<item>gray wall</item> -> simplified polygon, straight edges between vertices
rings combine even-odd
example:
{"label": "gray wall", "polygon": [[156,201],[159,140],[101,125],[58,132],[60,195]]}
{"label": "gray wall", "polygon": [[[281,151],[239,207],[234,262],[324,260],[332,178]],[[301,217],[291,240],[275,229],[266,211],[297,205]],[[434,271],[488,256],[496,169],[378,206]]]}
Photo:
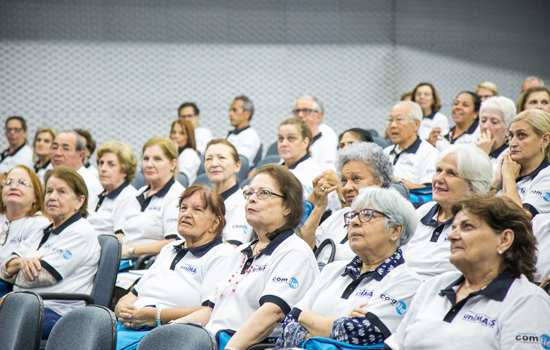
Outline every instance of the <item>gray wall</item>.
{"label": "gray wall", "polygon": [[177,105],[186,100],[197,100],[202,110],[202,123],[213,129],[217,136],[224,136],[229,126],[226,109],[233,96],[244,93],[254,100],[257,111],[253,121],[266,144],[274,141],[277,123],[289,113],[294,98],[302,94],[315,94],[326,102],[326,122],[338,132],[353,126],[382,129],[387,111],[402,92],[425,80],[435,83],[443,98],[443,112],[449,116],[453,96],[461,89],[471,89],[482,80],[494,81],[503,95],[516,98],[521,80],[527,75],[541,75],[550,83],[550,28],[545,17],[550,11],[550,0],[496,1],[467,0],[457,1],[424,0],[282,1],[251,0],[243,1],[137,0],[113,1],[91,0],[41,1],[0,1],[0,116],[23,115],[29,120],[31,132],[42,125],[59,128],[88,127],[100,142],[115,138],[126,140],[137,150],[150,135],[167,135],[170,121],[175,118]]}

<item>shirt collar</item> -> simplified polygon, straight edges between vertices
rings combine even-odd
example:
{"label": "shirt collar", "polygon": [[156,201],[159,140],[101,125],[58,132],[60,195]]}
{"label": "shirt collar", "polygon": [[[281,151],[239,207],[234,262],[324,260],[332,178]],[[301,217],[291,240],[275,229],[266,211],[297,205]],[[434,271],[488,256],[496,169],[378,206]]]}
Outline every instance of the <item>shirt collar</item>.
{"label": "shirt collar", "polygon": [[322,132],[319,132],[317,135],[313,136],[311,142],[309,146],[310,147],[318,140],[322,137]]}
{"label": "shirt collar", "polygon": [[195,257],[199,258],[205,255],[209,251],[216,246],[223,243],[222,237],[218,236],[213,240],[207,243],[200,246],[187,248],[183,245],[186,243],[179,243],[174,245],[174,249],[176,253],[180,253],[184,255],[189,252]]}
{"label": "shirt collar", "polygon": [[227,136],[232,135],[232,134],[237,135],[241,133],[243,131],[250,128],[250,125],[247,126],[242,128],[236,128],[232,130],[229,131]]}
{"label": "shirt collar", "polygon": [[19,152],[25,145],[26,147],[26,142],[17,148],[12,152],[9,151],[9,148],[5,149],[1,154],[2,158],[3,159],[9,156],[13,156]]}
{"label": "shirt collar", "polygon": [[[291,229],[280,229],[275,231],[268,235],[272,237],[268,245],[261,251],[259,255],[271,255],[280,244],[288,238],[293,235],[294,231]],[[244,254],[251,258],[252,255],[252,246],[259,241],[256,239],[241,250]]]}
{"label": "shirt collar", "polygon": [[417,135],[415,140],[410,146],[398,153],[396,151],[396,150],[398,146],[396,144],[391,151],[391,153],[396,154],[407,153],[414,154],[417,152],[420,146],[422,141],[421,140]]}
{"label": "shirt collar", "polygon": [[521,176],[516,179],[516,181],[520,181],[524,179],[531,179],[537,176],[539,173],[541,171],[549,165],[550,165],[550,164],[546,158],[545,158],[541,164],[534,170],[529,174],[522,176]]}
{"label": "shirt collar", "polygon": [[450,143],[453,143],[461,137],[468,134],[472,134],[476,131],[479,124],[479,118],[475,118],[473,122],[459,137],[455,138],[452,137],[457,126],[453,126],[450,130],[450,131],[446,136]]}
{"label": "shirt collar", "polygon": [[[378,281],[380,281],[390,272],[395,268],[405,262],[403,256],[402,251],[398,248],[395,252],[371,272],[373,273],[373,278]],[[342,276],[350,276],[354,280],[358,279],[361,275],[362,261],[359,256],[356,256],[351,262],[347,264],[343,273],[342,272]]]}
{"label": "shirt collar", "polygon": [[38,162],[35,162],[34,164],[34,168],[35,172],[38,172],[40,170],[45,169],[50,165],[51,161],[50,158],[48,161],[42,164],[38,164]]}
{"label": "shirt collar", "polygon": [[[126,179],[119,187],[109,193],[103,194],[106,198],[113,199],[117,198],[117,197],[129,184],[129,183]],[[100,196],[102,195],[101,193]]]}
{"label": "shirt collar", "polygon": [[423,118],[428,119],[433,119],[437,112],[438,111],[433,111],[433,112],[427,115],[423,116]]}
{"label": "shirt collar", "polygon": [[[515,279],[511,272],[503,271],[484,288],[476,292],[471,293],[470,296],[482,295],[493,300],[501,302],[504,300]],[[447,297],[454,304],[456,300],[456,292],[455,288],[465,281],[464,275],[462,275],[448,286],[440,291],[438,295]]]}
{"label": "shirt collar", "polygon": [[65,229],[69,226],[82,218],[81,213],[77,212],[70,217],[61,224],[61,225],[54,229],[52,224],[45,228],[43,232],[49,235],[50,233],[53,234],[57,235],[59,234]]}
{"label": "shirt collar", "polygon": [[[301,163],[305,161],[310,158],[310,157],[309,153],[305,153],[307,154],[305,155],[294,163],[293,165],[288,167],[288,169],[294,169]],[[282,164],[285,165],[285,163]]]}
{"label": "shirt collar", "polygon": [[508,142],[504,142],[503,145],[502,145],[496,149],[490,152],[489,155],[490,158],[498,158],[499,155],[507,148],[509,147]]}
{"label": "shirt collar", "polygon": [[227,190],[220,194],[224,201],[228,199],[231,195],[238,191],[240,187],[238,181],[236,184]]}
{"label": "shirt collar", "polygon": [[421,223],[427,226],[436,227],[440,226],[441,225],[447,225],[451,223],[453,219],[454,218],[451,218],[444,222],[438,222],[436,216],[440,208],[440,205],[436,203],[421,219]]}

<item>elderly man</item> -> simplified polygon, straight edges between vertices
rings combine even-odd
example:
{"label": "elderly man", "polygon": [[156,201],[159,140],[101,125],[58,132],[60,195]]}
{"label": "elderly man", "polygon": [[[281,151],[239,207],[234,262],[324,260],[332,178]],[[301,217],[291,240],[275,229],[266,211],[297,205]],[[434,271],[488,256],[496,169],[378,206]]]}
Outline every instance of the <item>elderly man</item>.
{"label": "elderly man", "polygon": [[234,129],[228,132],[226,139],[235,146],[239,154],[244,156],[248,159],[250,167],[255,166],[254,161],[260,150],[261,142],[258,133],[250,125],[250,123],[254,113],[254,104],[246,95],[241,95],[234,98],[230,106],[229,113],[230,122]]}
{"label": "elderly man", "polygon": [[5,124],[5,133],[8,144],[8,148],[3,151],[0,155],[0,173],[4,173],[8,171],[13,167],[17,165],[25,165],[33,169],[33,164],[32,157],[33,153],[32,148],[27,143],[27,127],[25,119],[19,116],[11,116],[6,119]]}
{"label": "elderly man", "polygon": [[322,124],[324,116],[324,108],[322,103],[316,96],[302,96],[295,101],[293,110],[293,114],[304,121],[310,129],[313,137],[310,146],[310,153],[312,158],[316,160],[323,168],[330,169],[335,169],[335,164],[337,156],[337,149],[338,139],[336,134],[330,126]]}
{"label": "elderly man", "polygon": [[86,150],[86,143],[83,137],[74,131],[65,131],[59,133],[56,137],[52,145],[51,162],[52,160],[53,167],[64,165],[74,169],[82,176],[87,186],[89,196],[88,197],[88,206],[89,210],[93,210],[97,204],[98,196],[103,190],[98,178],[98,174],[93,170],[87,169],[84,165]]}
{"label": "elderly man", "polygon": [[435,165],[438,155],[438,150],[426,141],[421,139],[417,134],[422,118],[422,112],[421,108],[417,103],[409,101],[402,101],[393,106],[388,121],[388,131],[389,137],[393,144],[384,149],[384,153],[388,154],[394,166],[394,173],[399,181],[403,183],[408,189],[423,188],[426,184],[430,184],[435,173]]}
{"label": "elderly man", "polygon": [[211,130],[205,127],[199,126],[199,121],[200,111],[196,103],[192,102],[185,102],[179,106],[178,111],[178,116],[180,119],[189,120],[193,124],[194,128],[197,151],[204,155],[204,153],[206,146],[211,139],[213,139],[213,135]]}

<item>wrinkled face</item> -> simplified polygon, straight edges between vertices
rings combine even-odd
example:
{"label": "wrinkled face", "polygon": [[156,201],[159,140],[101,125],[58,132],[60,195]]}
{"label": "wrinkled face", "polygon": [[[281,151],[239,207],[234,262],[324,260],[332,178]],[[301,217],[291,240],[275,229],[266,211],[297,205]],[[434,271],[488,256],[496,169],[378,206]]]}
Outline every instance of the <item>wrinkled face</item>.
{"label": "wrinkled face", "polygon": [[509,130],[509,135],[510,155],[511,159],[521,164],[523,164],[540,155],[547,146],[550,136],[548,134],[544,137],[539,136],[529,124],[521,120],[512,123]]}
{"label": "wrinkled face", "polygon": [[464,123],[467,124],[471,123],[476,117],[477,114],[475,110],[475,102],[472,96],[466,93],[462,93],[457,96],[453,102],[452,113],[452,118],[455,123],[458,124]]}
{"label": "wrinkled face", "polygon": [[9,171],[3,181],[2,196],[2,202],[9,211],[11,207],[26,208],[25,212],[29,212],[36,200],[41,200],[35,198],[34,188],[29,175],[23,169],[16,167]]}
{"label": "wrinkled face", "polygon": [[5,125],[5,134],[7,139],[10,146],[15,147],[22,145],[25,141],[27,134],[25,130],[23,129],[23,125],[20,120],[12,119]]}
{"label": "wrinkled face", "polygon": [[110,192],[114,190],[122,184],[126,178],[127,175],[125,174],[118,158],[115,154],[110,152],[108,153],[104,153],[101,157],[97,162],[97,167],[100,181],[104,189],[108,192]]}
{"label": "wrinkled face", "polygon": [[349,131],[344,133],[339,141],[338,149],[342,149],[356,142],[360,142],[362,141],[358,134]]}
{"label": "wrinkled face", "polygon": [[142,163],[144,177],[147,183],[150,184],[154,182],[167,183],[174,174],[176,166],[176,160],[171,160],[166,156],[158,145],[154,145],[145,149],[143,156]]}
{"label": "wrinkled face", "polygon": [[495,110],[490,110],[484,109],[480,116],[480,126],[481,132],[489,131],[495,140],[495,146],[501,146],[505,141],[507,130],[505,123],[502,117],[501,113]]}
{"label": "wrinkled face", "polygon": [[54,166],[64,165],[72,168],[77,171],[83,164],[84,151],[77,151],[76,148],[77,139],[75,134],[70,133],[59,133],[55,139],[52,145],[51,152],[51,159]]}
{"label": "wrinkled face", "polygon": [[344,164],[341,173],[341,177],[342,193],[347,205],[350,206],[353,201],[357,196],[361,189],[367,186],[381,186],[382,184],[378,181],[374,175],[374,173],[369,165],[359,160],[352,160]]}
{"label": "wrinkled face", "polygon": [[482,102],[489,98],[490,97],[495,96],[492,90],[490,90],[482,87],[478,89],[477,94],[480,98]]}
{"label": "wrinkled face", "polygon": [[389,137],[393,144],[400,145],[409,141],[416,136],[420,122],[409,117],[409,111],[407,107],[402,105],[398,105],[393,107],[390,113],[388,120],[388,125]]}
{"label": "wrinkled face", "polygon": [[348,227],[348,240],[352,251],[359,255],[370,255],[369,252],[374,252],[387,251],[389,245],[394,247],[399,236],[397,229],[386,229],[384,216],[380,213],[374,212],[371,218],[366,222],[361,222],[359,216],[355,216]]}
{"label": "wrinkled face", "polygon": [[206,204],[203,200],[201,191],[196,191],[191,196],[184,199],[180,203],[178,219],[178,233],[187,241],[199,241],[206,236],[213,233],[218,220],[209,208],[206,208]]}
{"label": "wrinkled face", "polygon": [[214,183],[221,183],[228,180],[236,175],[240,169],[240,163],[236,162],[232,153],[232,149],[228,146],[223,144],[212,144],[207,149],[205,153],[205,167],[206,173],[210,181]]}
{"label": "wrinkled face", "polygon": [[461,210],[456,215],[453,221],[452,229],[448,236],[451,243],[451,247],[450,262],[456,266],[471,266],[475,265],[482,266],[493,266],[502,260],[501,256],[497,253],[499,242],[499,236],[489,225],[479,218],[465,210]]}
{"label": "wrinkled face", "polygon": [[37,136],[34,143],[34,151],[36,155],[41,156],[49,156],[50,154],[53,141],[53,139],[52,135],[48,132],[42,132],[37,135]]}
{"label": "wrinkled face", "polygon": [[545,91],[538,91],[536,92],[532,92],[527,98],[525,104],[525,109],[538,109],[543,110],[550,113],[550,98],[549,94]]}
{"label": "wrinkled face", "polygon": [[170,134],[170,138],[172,142],[174,142],[177,148],[185,146],[187,144],[188,140],[187,134],[185,130],[181,125],[176,123],[172,128]]}
{"label": "wrinkled face", "polygon": [[179,113],[179,118],[186,120],[188,120],[192,122],[195,129],[198,125],[198,115],[196,115],[193,108],[189,106],[181,109]]}
{"label": "wrinkled face", "polygon": [[322,120],[322,116],[318,109],[315,102],[310,99],[298,99],[295,104],[293,111],[293,115],[303,120],[308,126],[313,133],[316,129],[317,130]]}
{"label": "wrinkled face", "polygon": [[436,165],[436,172],[432,180],[432,194],[433,200],[437,202],[441,205],[449,205],[462,199],[470,193],[470,188],[466,180],[459,175],[456,155],[451,153],[440,159]]}
{"label": "wrinkled face", "polygon": [[240,100],[234,100],[231,105],[229,111],[229,117],[231,125],[236,128],[242,128],[248,125],[250,117],[250,113],[244,110],[244,101]]}
{"label": "wrinkled face", "polygon": [[419,104],[423,111],[429,109],[431,110],[434,103],[434,98],[432,90],[429,85],[423,85],[419,87],[418,87],[415,93],[415,102]]}
{"label": "wrinkled face", "polygon": [[301,135],[297,127],[293,125],[288,124],[279,126],[277,144],[278,152],[281,158],[288,164],[292,164],[301,158],[306,155],[309,141],[306,137],[305,140]]}
{"label": "wrinkled face", "polygon": [[62,223],[80,209],[85,200],[85,196],[77,196],[71,187],[63,180],[53,176],[51,176],[46,184],[45,189],[44,209],[46,216],[50,217],[56,226]]}
{"label": "wrinkled face", "polygon": [[253,178],[247,189],[255,193],[248,198],[245,205],[246,217],[247,222],[255,229],[259,227],[273,227],[277,228],[286,222],[286,217],[290,212],[285,206],[283,198],[275,195],[262,199],[258,198],[256,193],[260,190],[267,190],[278,195],[282,195],[281,189],[277,183],[272,177],[265,173],[260,173]]}

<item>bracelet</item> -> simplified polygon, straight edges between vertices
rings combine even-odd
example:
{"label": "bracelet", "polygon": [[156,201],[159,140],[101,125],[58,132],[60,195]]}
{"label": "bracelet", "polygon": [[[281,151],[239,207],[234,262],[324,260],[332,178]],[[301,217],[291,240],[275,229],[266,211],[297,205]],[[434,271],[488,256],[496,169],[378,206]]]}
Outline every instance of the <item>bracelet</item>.
{"label": "bracelet", "polygon": [[162,322],[161,324],[161,309],[162,308],[158,307],[156,309],[156,327],[157,327],[161,326]]}

